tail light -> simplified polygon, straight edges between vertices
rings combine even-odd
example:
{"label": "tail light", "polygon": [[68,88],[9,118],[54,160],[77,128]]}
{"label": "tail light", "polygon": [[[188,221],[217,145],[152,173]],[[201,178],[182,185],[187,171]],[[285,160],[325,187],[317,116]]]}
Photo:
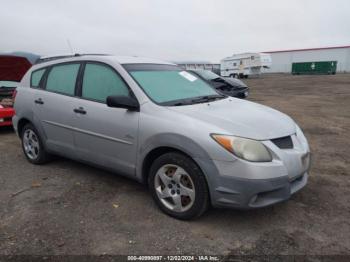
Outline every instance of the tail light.
{"label": "tail light", "polygon": [[12,94],[12,98],[14,102],[17,94],[17,90],[15,89]]}

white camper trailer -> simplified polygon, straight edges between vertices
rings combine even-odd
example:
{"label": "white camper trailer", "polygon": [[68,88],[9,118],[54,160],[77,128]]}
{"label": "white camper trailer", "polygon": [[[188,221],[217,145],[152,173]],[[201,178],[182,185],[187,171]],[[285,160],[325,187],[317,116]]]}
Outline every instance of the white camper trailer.
{"label": "white camper trailer", "polygon": [[220,66],[221,76],[227,77],[246,78],[250,75],[260,75],[263,68],[269,68],[271,64],[271,57],[269,54],[261,53],[244,53],[242,54],[238,54],[222,59]]}

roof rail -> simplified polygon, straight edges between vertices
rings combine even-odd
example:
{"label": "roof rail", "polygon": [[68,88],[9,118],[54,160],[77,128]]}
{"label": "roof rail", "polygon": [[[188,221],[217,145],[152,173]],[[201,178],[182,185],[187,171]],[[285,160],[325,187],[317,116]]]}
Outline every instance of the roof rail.
{"label": "roof rail", "polygon": [[63,54],[59,55],[43,56],[38,59],[35,63],[36,64],[38,64],[55,60],[67,58],[83,56],[89,56],[87,55],[98,56],[106,56],[109,54],[98,54],[90,53],[82,54],[76,53],[74,54]]}

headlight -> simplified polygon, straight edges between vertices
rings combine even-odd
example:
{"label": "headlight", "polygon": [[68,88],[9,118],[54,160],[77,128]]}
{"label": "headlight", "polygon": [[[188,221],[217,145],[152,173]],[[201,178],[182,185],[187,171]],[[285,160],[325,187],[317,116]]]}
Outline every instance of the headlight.
{"label": "headlight", "polygon": [[272,162],[272,157],[270,153],[267,149],[261,142],[254,140],[232,136],[212,134],[214,135],[211,135],[213,139],[227,150],[232,153],[238,157],[248,161],[255,162]]}

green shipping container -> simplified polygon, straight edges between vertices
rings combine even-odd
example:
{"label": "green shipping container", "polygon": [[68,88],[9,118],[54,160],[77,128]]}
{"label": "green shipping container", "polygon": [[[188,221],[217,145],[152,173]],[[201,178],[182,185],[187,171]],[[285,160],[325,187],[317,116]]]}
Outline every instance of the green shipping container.
{"label": "green shipping container", "polygon": [[292,73],[293,75],[306,74],[336,74],[337,65],[337,61],[322,61],[318,62],[305,62],[293,63],[292,66]]}

